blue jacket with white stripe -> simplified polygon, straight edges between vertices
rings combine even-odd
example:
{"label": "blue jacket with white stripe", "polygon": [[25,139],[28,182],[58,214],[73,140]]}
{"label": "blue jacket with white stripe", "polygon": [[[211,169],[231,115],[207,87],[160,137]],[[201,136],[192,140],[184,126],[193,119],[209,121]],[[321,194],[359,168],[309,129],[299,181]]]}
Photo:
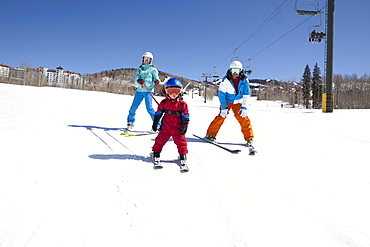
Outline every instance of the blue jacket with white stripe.
{"label": "blue jacket with white stripe", "polygon": [[221,110],[226,109],[228,108],[227,103],[235,104],[242,103],[242,105],[241,109],[245,109],[246,110],[248,105],[248,101],[251,93],[250,88],[249,81],[247,77],[243,75],[240,80],[238,85],[238,89],[237,92],[230,76],[224,76],[219,86],[218,93],[219,100],[221,105]]}

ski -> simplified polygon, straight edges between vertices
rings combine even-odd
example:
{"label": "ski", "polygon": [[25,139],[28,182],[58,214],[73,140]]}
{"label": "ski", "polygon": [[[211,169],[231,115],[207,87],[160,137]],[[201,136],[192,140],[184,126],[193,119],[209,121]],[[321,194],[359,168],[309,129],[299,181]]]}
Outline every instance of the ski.
{"label": "ski", "polygon": [[186,164],[182,164],[181,166],[180,164],[180,172],[184,173],[189,171],[189,169],[187,165]]}
{"label": "ski", "polygon": [[242,151],[239,149],[231,149],[224,146],[213,141],[207,139],[203,137],[201,137],[197,135],[193,134],[193,136],[198,138],[208,143],[210,143],[229,152],[234,153],[238,153]]}
{"label": "ski", "polygon": [[163,167],[163,165],[159,163],[154,163],[154,169],[162,169]]}
{"label": "ski", "polygon": [[180,161],[179,159],[180,165],[180,172],[183,173],[188,172],[189,170],[189,169],[186,163],[187,161],[186,156],[184,156],[184,159],[181,159],[181,154],[180,156]]}
{"label": "ski", "polygon": [[121,132],[121,135],[132,136],[141,136],[155,134],[158,132],[135,132],[137,133],[133,132]]}
{"label": "ski", "polygon": [[257,152],[251,144],[247,145],[247,146],[249,150],[249,155],[255,155],[256,151]]}
{"label": "ski", "polygon": [[[160,158],[156,159],[155,158],[153,154],[153,153],[154,152],[150,153],[150,157],[152,158],[153,166],[154,164],[153,168],[157,170],[158,169],[162,169],[163,167],[162,162],[161,164]],[[181,173],[185,173],[189,171],[189,169],[186,163],[181,160],[180,161],[180,171]]]}

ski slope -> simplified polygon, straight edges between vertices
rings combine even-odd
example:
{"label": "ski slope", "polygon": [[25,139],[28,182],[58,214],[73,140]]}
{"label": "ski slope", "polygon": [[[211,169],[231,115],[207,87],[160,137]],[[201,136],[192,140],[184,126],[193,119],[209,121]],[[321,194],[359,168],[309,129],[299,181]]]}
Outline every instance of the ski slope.
{"label": "ski slope", "polygon": [[[254,145],[258,152],[255,156],[249,156],[247,148],[237,145],[244,143],[237,121],[229,114],[218,136],[218,141],[243,150],[238,154],[233,154],[193,137],[192,133],[203,136],[209,124],[218,112],[218,98],[206,103],[197,95],[185,95],[191,118],[187,136],[189,152],[188,157],[189,173],[181,173],[177,164],[178,155],[175,144],[171,141],[167,143],[161,155],[164,169],[154,170],[149,156],[155,135],[133,137],[120,135],[120,128],[126,127],[126,119],[133,97],[106,93],[43,87],[43,88],[4,84],[0,85],[0,247],[15,247],[85,246],[92,247],[145,246],[178,247],[201,246],[224,247],[233,246],[264,247],[268,246],[307,247],[370,246],[370,170],[368,154],[370,147],[370,110],[336,110],[332,113],[287,107],[281,108],[280,102],[252,101],[249,112],[255,134]],[[143,102],[138,111],[135,130],[150,130],[151,121]]]}

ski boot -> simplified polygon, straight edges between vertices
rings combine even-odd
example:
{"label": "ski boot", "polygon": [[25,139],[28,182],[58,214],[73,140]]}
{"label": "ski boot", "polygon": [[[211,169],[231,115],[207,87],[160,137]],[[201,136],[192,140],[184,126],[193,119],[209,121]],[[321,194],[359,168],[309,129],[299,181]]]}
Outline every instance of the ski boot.
{"label": "ski boot", "polygon": [[189,169],[186,163],[187,159],[186,154],[180,154],[180,171],[183,172],[188,172],[189,170]]}
{"label": "ski boot", "polygon": [[151,154],[152,160],[153,158],[154,169],[159,169],[163,168],[163,167],[160,161],[160,153],[158,152],[152,152]]}
{"label": "ski boot", "polygon": [[257,152],[254,147],[253,144],[253,139],[248,139],[246,144],[249,150],[249,155],[255,155],[256,151]]}
{"label": "ski boot", "polygon": [[215,142],[216,138],[216,136],[214,135],[208,135],[204,137],[206,138],[204,139],[207,139],[213,142]]}
{"label": "ski boot", "polygon": [[131,131],[134,125],[132,123],[128,123],[127,126],[127,131]]}

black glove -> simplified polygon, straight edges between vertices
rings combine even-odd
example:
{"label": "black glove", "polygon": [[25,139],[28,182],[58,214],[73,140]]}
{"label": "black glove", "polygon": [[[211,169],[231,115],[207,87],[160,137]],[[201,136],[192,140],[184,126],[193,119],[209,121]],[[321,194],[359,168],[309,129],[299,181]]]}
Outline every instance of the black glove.
{"label": "black glove", "polygon": [[180,133],[181,135],[185,135],[186,134],[189,122],[190,121],[186,120],[182,122],[180,129]]}
{"label": "black glove", "polygon": [[156,132],[158,129],[158,124],[161,117],[161,115],[156,115],[155,114],[154,119],[152,126],[152,131]]}
{"label": "black glove", "polygon": [[137,82],[142,85],[143,83],[144,85],[144,80],[142,79],[138,79]]}

